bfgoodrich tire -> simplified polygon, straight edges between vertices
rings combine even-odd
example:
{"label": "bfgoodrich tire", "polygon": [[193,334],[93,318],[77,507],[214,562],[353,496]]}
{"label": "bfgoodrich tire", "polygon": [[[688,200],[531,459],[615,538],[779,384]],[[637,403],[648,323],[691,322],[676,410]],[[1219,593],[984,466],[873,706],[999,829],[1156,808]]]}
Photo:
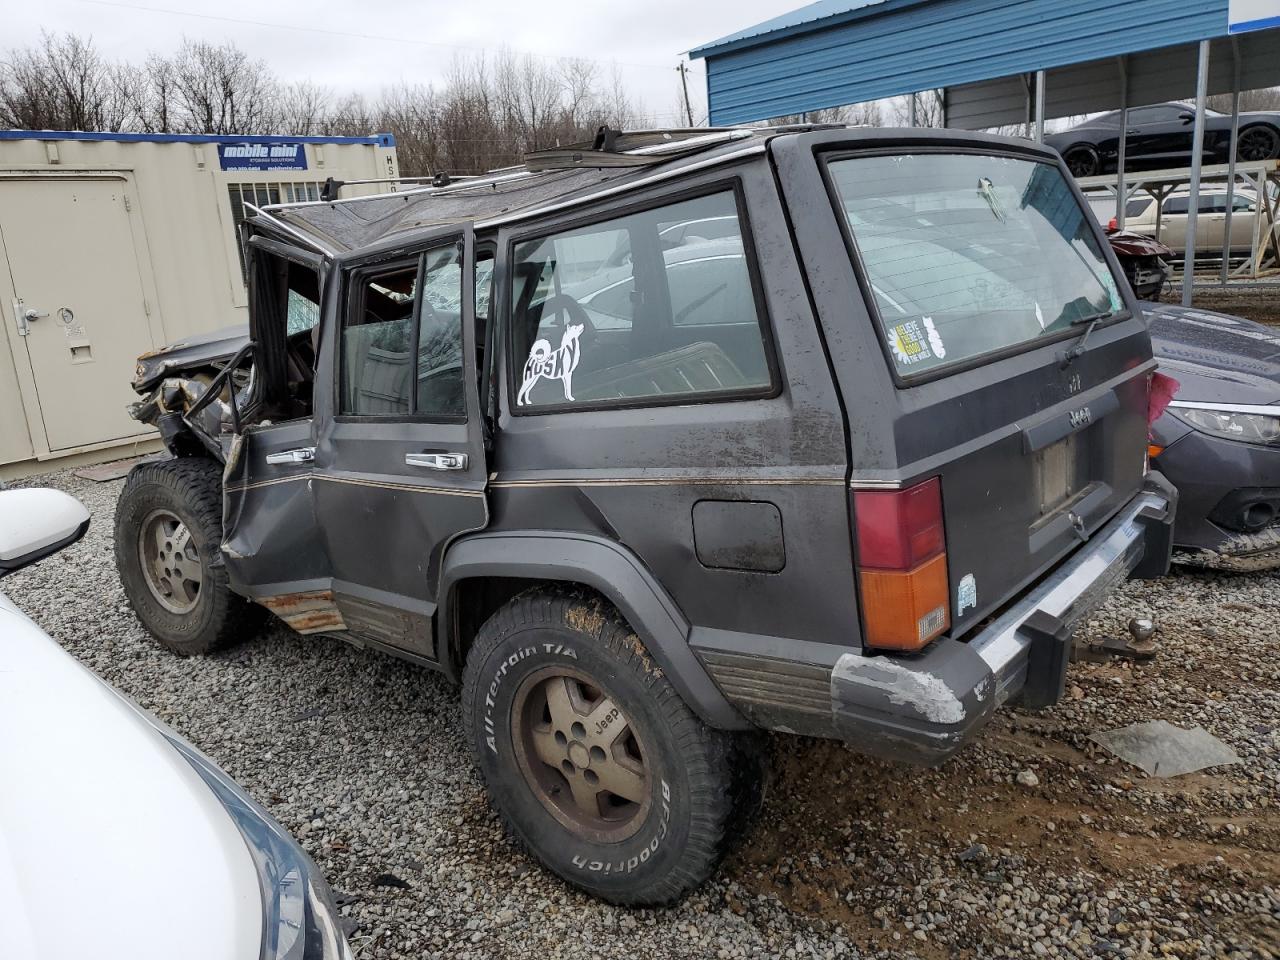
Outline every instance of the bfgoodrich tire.
{"label": "bfgoodrich tire", "polygon": [[567,591],[536,591],[519,596],[497,611],[483,626],[466,660],[463,694],[464,726],[494,804],[512,832],[536,858],[566,881],[601,899],[625,905],[658,905],[674,901],[703,882],[723,857],[738,815],[758,797],[760,778],[754,756],[730,734],[708,728],[692,713],[615,610],[594,595]]}
{"label": "bfgoodrich tire", "polygon": [[251,635],[261,623],[263,609],[231,592],[220,553],[222,535],[220,466],[202,456],[140,464],[130,472],[117,504],[114,533],[116,562],[128,602],[146,629],[167,649],[184,656],[208,653]]}

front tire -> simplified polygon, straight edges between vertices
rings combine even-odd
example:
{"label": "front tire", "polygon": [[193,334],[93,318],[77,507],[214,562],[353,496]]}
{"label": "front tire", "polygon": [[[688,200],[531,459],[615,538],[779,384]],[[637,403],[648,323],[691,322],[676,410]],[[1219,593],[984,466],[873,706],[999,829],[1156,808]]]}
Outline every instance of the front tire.
{"label": "front tire", "polygon": [[115,559],[128,602],[143,625],[166,649],[183,656],[205,654],[220,649],[255,632],[262,620],[263,609],[231,592],[220,552],[222,535],[221,468],[213,461],[202,456],[139,464],[130,472],[117,504],[114,535]]}
{"label": "front tire", "polygon": [[673,902],[706,880],[726,851],[737,817],[758,798],[761,779],[757,760],[733,735],[707,727],[687,706],[616,611],[594,595],[568,591],[531,591],[508,602],[483,625],[466,660],[462,706],[467,736],[493,801],[508,828],[535,857],[570,884],[609,902],[628,905],[658,905]]}

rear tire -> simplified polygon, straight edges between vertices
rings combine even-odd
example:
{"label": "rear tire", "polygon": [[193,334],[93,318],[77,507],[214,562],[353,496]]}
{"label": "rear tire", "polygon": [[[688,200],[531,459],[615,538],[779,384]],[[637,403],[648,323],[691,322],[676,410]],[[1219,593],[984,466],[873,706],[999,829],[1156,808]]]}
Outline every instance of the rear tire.
{"label": "rear tire", "polygon": [[116,563],[128,602],[143,625],[166,649],[183,656],[206,654],[251,635],[262,622],[264,609],[231,592],[220,552],[222,536],[222,478],[220,465],[203,456],[140,464],[131,470],[117,504],[114,534]]}
{"label": "rear tire", "polygon": [[565,590],[538,590],[518,596],[496,612],[481,628],[465,664],[462,708],[467,737],[494,804],[512,834],[542,863],[570,884],[604,900],[625,906],[670,904],[705,881],[723,857],[743,817],[760,797],[760,755],[753,740],[709,728],[694,715],[617,612],[594,594]]}
{"label": "rear tire", "polygon": [[1062,157],[1073,177],[1078,178],[1093,176],[1100,172],[1100,162],[1098,154],[1094,148],[1085,146],[1076,146],[1067,150]]}

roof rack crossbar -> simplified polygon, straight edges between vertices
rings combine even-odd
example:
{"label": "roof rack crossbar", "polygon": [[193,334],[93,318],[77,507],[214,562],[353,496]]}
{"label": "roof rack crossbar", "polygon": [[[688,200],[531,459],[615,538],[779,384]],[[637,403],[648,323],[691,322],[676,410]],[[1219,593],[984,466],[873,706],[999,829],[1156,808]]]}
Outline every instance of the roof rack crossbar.
{"label": "roof rack crossbar", "polygon": [[[454,182],[442,187],[428,186],[415,189],[375,195],[351,197],[333,200],[299,201],[266,205],[260,209],[266,211],[286,210],[323,205],[327,206],[357,202],[378,198],[399,198],[417,196],[425,194],[446,194],[467,189],[472,189],[510,180],[533,176],[532,172],[517,168],[515,171],[494,176],[478,176],[463,178],[452,178],[462,182]],[[514,168],[502,168],[509,171]]]}

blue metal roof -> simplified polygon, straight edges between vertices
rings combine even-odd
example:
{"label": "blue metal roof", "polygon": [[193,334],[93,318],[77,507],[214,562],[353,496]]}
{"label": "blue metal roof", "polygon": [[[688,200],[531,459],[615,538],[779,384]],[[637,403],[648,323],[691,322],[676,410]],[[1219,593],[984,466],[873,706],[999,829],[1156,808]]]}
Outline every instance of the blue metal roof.
{"label": "blue metal roof", "polygon": [[[897,7],[905,4],[924,2],[924,0],[818,0],[818,1],[724,37],[689,51],[691,57],[698,58],[725,51],[730,48],[737,49],[750,44],[744,42],[778,31],[815,24],[817,21],[840,17],[840,22],[863,14],[867,7],[880,7],[888,3]],[[832,24],[823,23],[819,25],[825,27]]]}
{"label": "blue metal roof", "polygon": [[706,58],[710,123],[727,125],[1015,75],[1224,36],[1228,33],[1228,0],[1011,0],[868,0],[838,3],[824,0],[691,51],[691,56]]}
{"label": "blue metal roof", "polygon": [[384,133],[362,137],[322,136],[256,135],[243,136],[200,134],[161,134],[73,131],[35,130],[0,130],[0,140],[66,140],[167,143],[178,142],[190,143],[253,144],[301,143],[318,144],[364,144],[387,147],[395,146],[394,134]]}

